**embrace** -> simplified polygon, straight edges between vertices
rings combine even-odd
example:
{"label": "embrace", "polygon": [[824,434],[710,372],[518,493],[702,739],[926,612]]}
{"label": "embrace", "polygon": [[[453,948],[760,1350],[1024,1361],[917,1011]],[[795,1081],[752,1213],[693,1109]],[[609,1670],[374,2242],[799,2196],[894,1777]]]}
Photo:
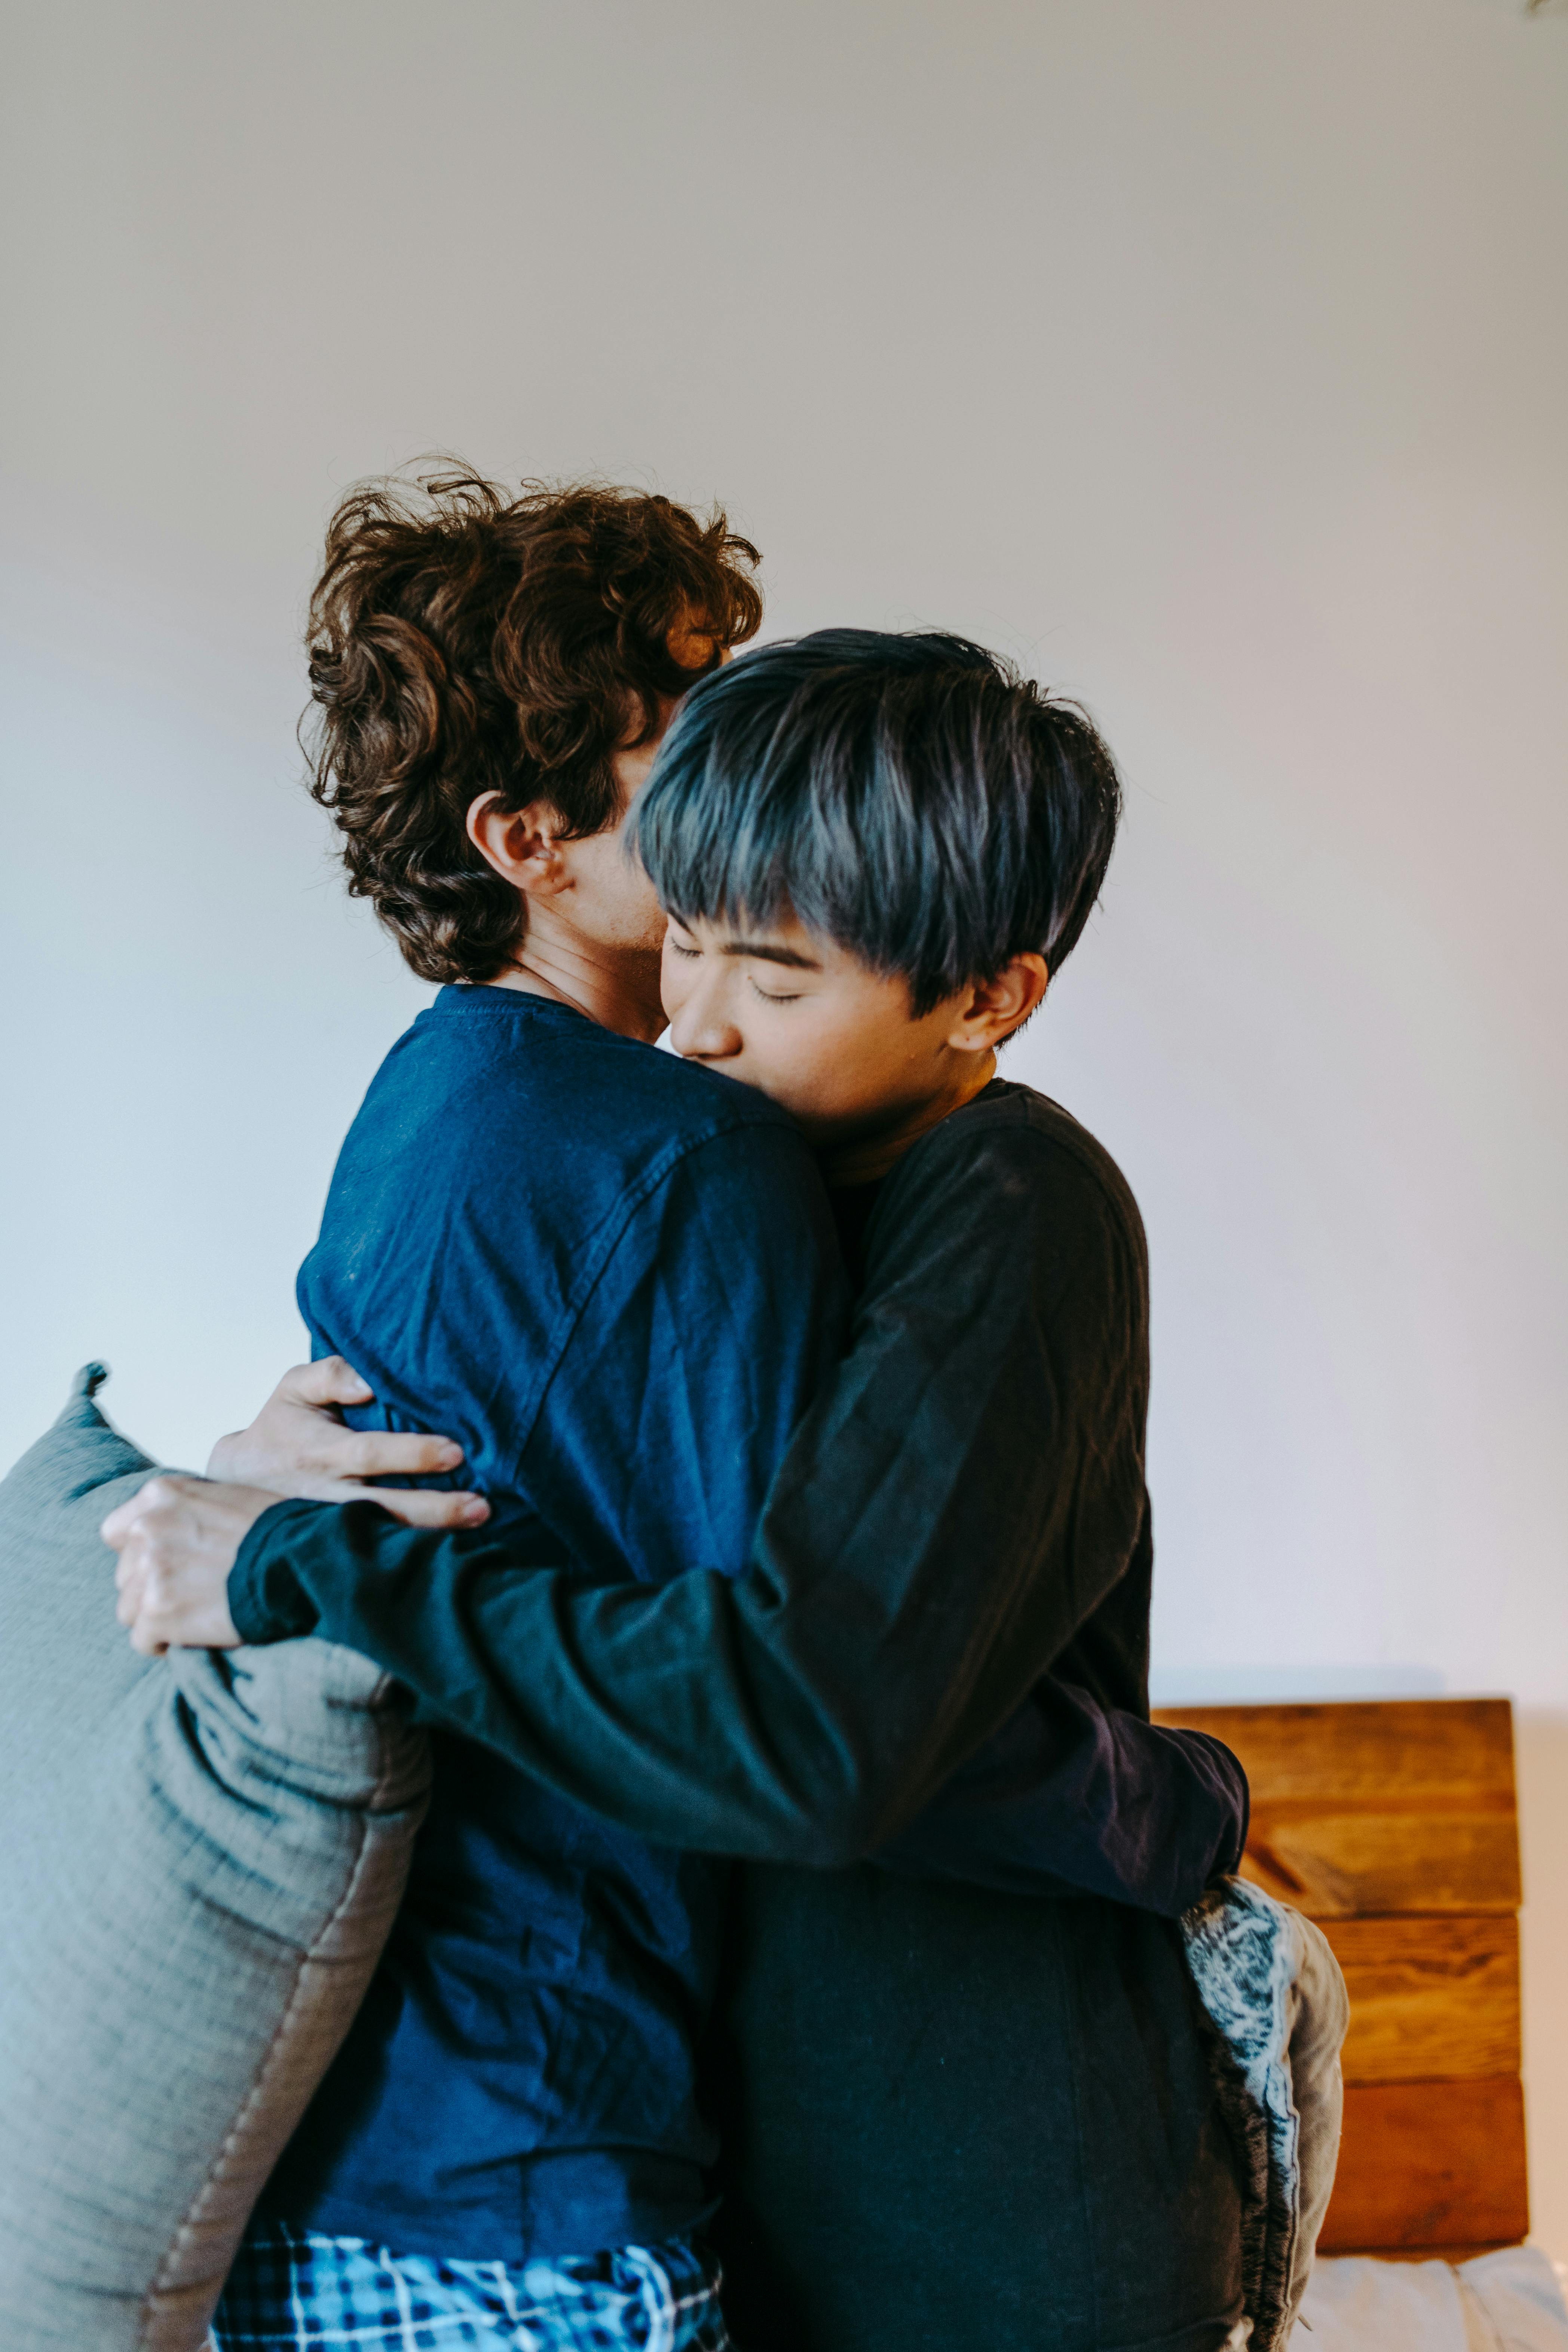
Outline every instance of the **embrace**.
{"label": "embrace", "polygon": [[[334,516],[310,617],[317,781],[352,879],[437,995],[385,1058],[349,1132],[298,1291],[313,1352],[198,1481],[160,1476],[110,1517],[123,1622],[142,1654],[324,1638],[384,1668],[430,1736],[435,1779],[402,1905],[367,1993],[253,2212],[212,2324],[217,2347],[698,2352],[1194,2352],[1277,2338],[1258,2319],[1241,2075],[1201,2000],[1184,1916],[1223,1900],[1247,1835],[1246,1781],[1218,1743],[1148,1721],[1147,1265],[1139,1213],[1116,1166],[1064,1108],[996,1073],[997,1050],[1036,1013],[1100,892],[1121,808],[1114,762],[1087,718],[957,636],[834,629],[738,655],[761,623],[753,548],[662,498],[593,488],[503,492],[458,474],[356,490]],[[1332,2169],[1331,2063],[1291,2109],[1289,2249],[1274,2301],[1289,2327]]]}

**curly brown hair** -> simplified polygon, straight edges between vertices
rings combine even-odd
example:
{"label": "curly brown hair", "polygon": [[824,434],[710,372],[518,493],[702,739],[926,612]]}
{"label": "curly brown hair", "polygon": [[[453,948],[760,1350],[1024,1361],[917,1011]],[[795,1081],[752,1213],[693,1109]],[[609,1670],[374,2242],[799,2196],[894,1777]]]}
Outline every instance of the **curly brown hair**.
{"label": "curly brown hair", "polygon": [[507,811],[546,800],[576,838],[603,831],[621,812],[613,753],[647,742],[658,730],[662,703],[683,693],[761,625],[762,598],[752,574],[759,555],[717,509],[705,520],[664,497],[590,484],[523,483],[518,495],[457,466],[411,480],[390,477],[356,485],[334,510],[308,620],[309,670],[316,720],[310,751],[313,796],[333,814],[352,894],[370,898],[414,971],[429,982],[486,981],[516,951],[526,930],[526,903],[482,858],[466,835],[466,814],[475,799],[494,791]]}

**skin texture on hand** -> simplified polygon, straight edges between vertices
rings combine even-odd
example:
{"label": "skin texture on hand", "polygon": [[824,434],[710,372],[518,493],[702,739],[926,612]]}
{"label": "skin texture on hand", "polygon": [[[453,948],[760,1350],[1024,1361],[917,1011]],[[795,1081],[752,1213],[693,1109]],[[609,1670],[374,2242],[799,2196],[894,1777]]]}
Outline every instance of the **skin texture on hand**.
{"label": "skin texture on hand", "polygon": [[342,1357],[335,1356],[290,1369],[249,1427],[220,1438],[208,1463],[208,1477],[268,1490],[270,1496],[337,1502],[371,1501],[410,1526],[437,1528],[475,1527],[489,1517],[489,1507],[482,1497],[464,1491],[377,1487],[377,1477],[418,1476],[451,1472],[463,1461],[462,1446],[438,1434],[348,1430],[342,1419],[342,1408],[371,1403],[373,1390]]}
{"label": "skin texture on hand", "polygon": [[100,1528],[104,1540],[119,1553],[117,1618],[130,1629],[132,1648],[144,1654],[160,1655],[171,1646],[232,1647],[239,1643],[226,1598],[228,1576],[241,1542],[252,1524],[280,1497],[268,1491],[237,1485],[160,1475],[107,1517]]}
{"label": "skin texture on hand", "polygon": [[130,1629],[132,1648],[153,1656],[176,1646],[230,1647],[239,1643],[227,1606],[226,1583],[243,1538],[266,1509],[285,1497],[337,1502],[371,1501],[409,1526],[437,1529],[477,1527],[490,1516],[485,1498],[462,1491],[376,1487],[376,1477],[427,1475],[451,1471],[464,1459],[461,1446],[439,1435],[351,1431],[342,1421],[342,1408],[371,1402],[371,1389],[340,1356],[290,1369],[250,1426],[218,1441],[205,1479],[160,1475],[104,1520],[100,1533],[119,1556],[117,1619]]}

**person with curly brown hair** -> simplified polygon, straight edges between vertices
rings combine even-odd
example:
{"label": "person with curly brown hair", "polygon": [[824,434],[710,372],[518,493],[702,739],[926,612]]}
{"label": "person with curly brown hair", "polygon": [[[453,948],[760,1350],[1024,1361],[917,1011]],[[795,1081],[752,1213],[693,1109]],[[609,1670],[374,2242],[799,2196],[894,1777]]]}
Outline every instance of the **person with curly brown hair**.
{"label": "person with curly brown hair", "polygon": [[484,983],[520,969],[543,992],[605,987],[633,1035],[659,1032],[657,964],[664,924],[645,882],[623,856],[619,824],[681,696],[759,628],[758,552],[717,514],[705,522],[665,498],[597,486],[527,487],[515,498],[474,474],[452,471],[411,486],[378,481],[351,492],[332,516],[309,620],[309,667],[317,720],[313,793],[333,815],[352,894],[369,898],[415,973],[435,983]]}
{"label": "person with curly brown hair", "polygon": [[[446,1481],[382,1499],[428,1528],[157,1480],[112,1528],[138,1643],[330,1633],[387,1664],[436,1728],[436,1788],[402,1913],[368,2000],[270,2184],[218,2311],[218,2346],[723,2346],[713,2202],[745,2343],[799,2352],[1022,2343],[1208,2352],[1237,2321],[1237,2193],[1173,1918],[1240,1854],[1246,1784],[1218,1745],[1147,1723],[1146,1276],[1137,1213],[1110,1161],[1057,1107],[994,1077],[994,1048],[1031,1013],[1092,908],[1116,830],[1116,771],[1089,723],[960,639],[835,632],[721,665],[758,620],[749,548],[723,527],[622,491],[501,494],[468,477],[358,493],[335,518],[311,618],[318,789],[342,831],[350,875],[441,993],[387,1057],[346,1141],[299,1295],[319,1362],[214,1467],[295,1495],[368,1493],[290,1456],[301,1408],[336,1397],[359,1429],[353,1465]],[[216,1589],[182,1611],[145,1544],[218,1528]],[[819,1151],[859,1298],[854,1320]]]}

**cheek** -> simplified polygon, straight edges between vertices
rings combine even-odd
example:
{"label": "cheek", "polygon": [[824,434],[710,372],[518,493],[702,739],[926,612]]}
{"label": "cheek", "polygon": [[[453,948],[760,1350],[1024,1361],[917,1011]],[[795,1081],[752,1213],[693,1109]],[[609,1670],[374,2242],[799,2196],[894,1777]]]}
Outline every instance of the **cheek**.
{"label": "cheek", "polygon": [[673,1020],[685,1004],[693,984],[690,969],[674,957],[667,943],[661,958],[660,973],[660,999],[667,1016]]}
{"label": "cheek", "polygon": [[756,1035],[754,1059],[766,1062],[780,1080],[788,1083],[793,1097],[827,1112],[844,1099],[854,1100],[860,1085],[860,1042],[854,1028],[830,1016],[802,1017],[772,1027],[769,1035]]}
{"label": "cheek", "polygon": [[805,1076],[814,1107],[823,1118],[851,1119],[899,1099],[908,1092],[907,1019],[896,1024],[858,1013],[852,1007],[820,1024],[805,1061]]}
{"label": "cheek", "polygon": [[621,849],[616,855],[624,902],[636,908],[646,918],[657,917],[662,937],[668,920],[659,906],[653,883],[639,861]]}

